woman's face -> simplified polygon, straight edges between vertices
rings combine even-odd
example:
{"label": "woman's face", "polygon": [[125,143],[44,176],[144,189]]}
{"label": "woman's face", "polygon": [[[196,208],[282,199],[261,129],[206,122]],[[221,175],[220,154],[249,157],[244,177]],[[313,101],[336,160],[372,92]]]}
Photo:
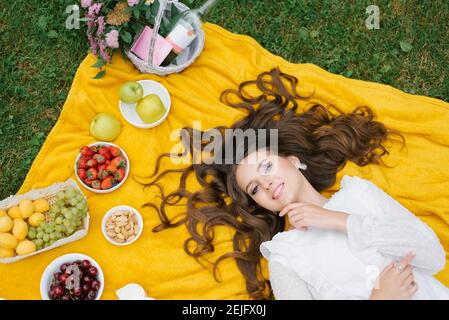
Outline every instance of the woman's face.
{"label": "woman's face", "polygon": [[283,207],[290,203],[299,201],[301,192],[304,188],[305,178],[298,168],[300,162],[298,158],[293,156],[282,157],[274,154],[270,154],[266,149],[261,149],[250,154],[238,164],[236,171],[236,178],[239,187],[251,197],[261,206],[272,211],[281,211]]}

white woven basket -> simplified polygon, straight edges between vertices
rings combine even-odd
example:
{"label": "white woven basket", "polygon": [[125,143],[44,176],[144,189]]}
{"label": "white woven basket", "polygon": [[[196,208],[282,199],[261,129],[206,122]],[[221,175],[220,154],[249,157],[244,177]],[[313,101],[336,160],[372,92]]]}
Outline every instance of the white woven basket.
{"label": "white woven basket", "polygon": [[176,60],[179,65],[171,64],[165,67],[152,65],[153,52],[162,17],[167,13],[170,7],[169,4],[172,3],[181,12],[188,10],[190,8],[177,0],[158,0],[160,4],[158,13],[156,17],[150,42],[148,63],[142,60],[131,51],[127,51],[127,56],[142,73],[149,73],[163,76],[168,74],[180,72],[193,63],[203,50],[205,39],[205,35],[201,25],[201,21],[198,19],[196,23],[197,36],[187,48],[183,50]]}

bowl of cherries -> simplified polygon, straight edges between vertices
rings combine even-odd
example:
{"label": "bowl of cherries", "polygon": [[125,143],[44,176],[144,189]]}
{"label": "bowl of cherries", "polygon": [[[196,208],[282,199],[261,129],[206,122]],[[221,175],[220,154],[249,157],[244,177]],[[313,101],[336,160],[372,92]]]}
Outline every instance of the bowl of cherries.
{"label": "bowl of cherries", "polygon": [[50,263],[44,272],[41,279],[40,288],[41,295],[43,300],[99,300],[102,294],[104,286],[104,275],[98,263],[90,257],[82,254],[75,253],[61,256]]}

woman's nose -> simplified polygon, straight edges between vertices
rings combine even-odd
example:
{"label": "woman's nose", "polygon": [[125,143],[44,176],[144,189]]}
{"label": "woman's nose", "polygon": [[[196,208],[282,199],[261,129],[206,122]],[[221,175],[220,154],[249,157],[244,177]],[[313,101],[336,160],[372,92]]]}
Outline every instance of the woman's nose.
{"label": "woman's nose", "polygon": [[271,188],[273,183],[272,181],[267,182],[269,181],[265,182],[264,182],[263,186],[265,190],[266,189],[268,192]]}

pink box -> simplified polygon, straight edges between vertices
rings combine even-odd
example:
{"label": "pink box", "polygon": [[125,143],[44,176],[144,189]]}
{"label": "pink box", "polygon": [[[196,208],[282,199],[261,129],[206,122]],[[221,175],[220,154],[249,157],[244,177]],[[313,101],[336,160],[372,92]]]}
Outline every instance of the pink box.
{"label": "pink box", "polygon": [[[131,51],[137,56],[144,61],[148,62],[149,49],[150,45],[150,41],[153,29],[147,26],[145,26],[142,32],[139,37],[132,46]],[[173,47],[167,40],[158,34],[157,36],[153,53],[153,66],[159,66],[165,59],[171,51]]]}

